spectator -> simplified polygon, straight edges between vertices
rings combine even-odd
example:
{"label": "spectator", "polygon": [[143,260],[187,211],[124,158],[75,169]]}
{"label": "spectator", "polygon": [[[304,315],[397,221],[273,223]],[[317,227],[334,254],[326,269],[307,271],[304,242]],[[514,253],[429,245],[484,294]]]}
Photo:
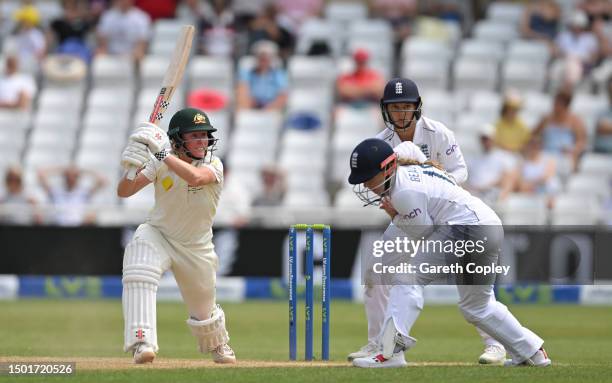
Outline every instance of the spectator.
{"label": "spectator", "polygon": [[495,137],[495,144],[501,148],[513,152],[520,152],[524,146],[530,139],[530,131],[520,116],[519,112],[522,106],[522,100],[520,95],[513,91],[508,91],[505,95],[499,119],[496,124]]}
{"label": "spectator", "polygon": [[264,7],[263,11],[258,14],[250,23],[248,35],[249,47],[254,48],[254,44],[263,40],[275,42],[280,51],[280,55],[284,60],[290,55],[293,49],[295,41],[294,37],[287,28],[281,26],[277,19],[277,9],[275,4],[271,3]]}
{"label": "spectator", "polygon": [[549,44],[552,51],[552,49],[560,27],[561,9],[555,0],[536,0],[526,5],[520,24],[520,30],[523,38],[534,39],[543,41]]}
{"label": "spectator", "polygon": [[469,178],[465,186],[471,193],[490,203],[505,199],[511,190],[516,179],[516,173],[515,171],[516,161],[512,155],[505,151],[495,147],[493,139],[495,133],[495,129],[491,124],[487,124],[481,128],[479,135],[482,151],[480,155],[468,162]]}
{"label": "spectator", "polygon": [[538,136],[534,136],[525,147],[524,152],[524,157],[518,168],[518,174],[517,191],[521,193],[526,193],[540,195],[547,195],[549,198],[549,208],[552,204],[552,198],[559,190],[559,181],[556,175],[556,161],[554,157],[548,156],[542,152],[542,139]]}
{"label": "spectator", "polygon": [[[55,222],[62,226],[78,226],[82,224],[91,224],[95,222],[95,214],[87,211],[87,206],[93,196],[107,185],[107,181],[105,177],[93,171],[88,171],[71,166],[66,167],[54,167],[42,169],[38,171],[39,182],[47,194],[51,202],[57,210],[55,218]],[[51,176],[62,174],[65,181],[63,187],[57,187],[53,186],[50,180]],[[94,184],[88,187],[80,183],[81,177],[88,175],[94,178]]]}
{"label": "spectator", "polygon": [[247,108],[274,110],[280,110],[284,108],[287,100],[287,92],[288,84],[287,75],[284,69],[275,67],[275,63],[278,59],[277,54],[278,50],[275,44],[269,41],[260,41],[252,48],[256,57],[256,63],[254,68],[241,71],[239,75],[239,82],[237,92],[237,104],[238,108],[249,109]]}
{"label": "spectator", "polygon": [[553,110],[540,121],[533,134],[542,137],[542,143],[544,151],[552,154],[557,155],[558,165],[561,169],[561,173],[566,174],[571,170],[576,170],[580,157],[584,151],[586,146],[586,130],[583,121],[569,110],[572,98],[572,94],[567,90],[561,90],[556,95],[554,99]]}
{"label": "spectator", "polygon": [[11,47],[9,51],[15,50],[23,67],[28,69],[28,71],[37,71],[40,61],[44,58],[46,51],[46,43],[44,33],[38,28],[40,21],[40,15],[37,9],[32,5],[26,5],[18,9],[14,14],[14,19],[16,23],[16,28],[12,36],[7,40],[7,46]]}
{"label": "spectator", "polygon": [[612,13],[612,3],[608,0],[581,0],[577,6],[577,8],[585,12],[587,16],[589,29],[594,32],[595,32],[599,25],[604,24],[611,21]]}
{"label": "spectator", "polygon": [[63,0],[62,5],[64,12],[62,16],[52,21],[47,36],[49,42],[49,46],[55,45],[55,52],[72,55],[82,58],[85,62],[89,62],[91,57],[91,51],[86,42],[89,32],[93,29],[93,24],[88,17],[85,3],[80,0]]}
{"label": "spectator", "polygon": [[385,84],[384,80],[381,74],[368,66],[369,58],[369,53],[364,49],[358,49],[354,52],[353,57],[355,68],[351,73],[345,74],[340,76],[336,84],[337,92],[341,102],[347,103],[357,107],[379,101]]}
{"label": "spectator", "polygon": [[29,224],[33,222],[40,223],[42,218],[35,210],[37,203],[35,199],[24,191],[23,182],[23,177],[21,168],[17,166],[11,166],[6,170],[5,177],[5,195],[0,198],[0,204],[3,208],[0,213],[0,221],[4,223],[17,224]]}
{"label": "spectator", "polygon": [[612,153],[612,76],[608,78],[607,84],[607,88],[609,104],[606,110],[601,113],[597,119],[595,145],[595,151],[603,153]]}
{"label": "spectator", "polygon": [[281,170],[274,166],[266,166],[261,171],[261,176],[263,189],[260,195],[253,200],[253,206],[266,206],[270,207],[275,206],[279,206],[282,204],[286,190],[285,175]]}
{"label": "spectator", "polygon": [[203,12],[199,22],[200,36],[200,49],[204,54],[222,56],[233,56],[235,47],[234,46],[235,32],[236,28],[235,23],[234,13],[231,7],[231,1],[227,0],[210,0],[207,9]]}
{"label": "spectator", "polygon": [[279,14],[279,21],[295,34],[299,31],[300,27],[307,19],[317,17],[321,15],[323,6],[323,0],[276,0],[276,4]]}
{"label": "spectator", "polygon": [[102,54],[131,56],[138,63],[145,55],[149,38],[151,33],[150,28],[150,19],[148,15],[133,5],[133,0],[114,0],[113,7],[103,13],[97,31],[98,42],[97,53]]}
{"label": "spectator", "polygon": [[32,75],[19,73],[19,59],[13,55],[8,55],[5,60],[5,69],[4,73],[0,78],[0,109],[28,110],[31,104],[33,98],[36,92],[36,84]]}
{"label": "spectator", "polygon": [[558,51],[557,55],[563,59],[563,65],[554,70],[553,76],[558,78],[562,75],[563,86],[568,87],[573,86],[579,82],[595,65],[599,58],[599,46],[598,41],[595,35],[588,31],[588,19],[584,12],[578,11],[573,14],[568,22],[568,29],[562,32],[557,36],[556,45]]}

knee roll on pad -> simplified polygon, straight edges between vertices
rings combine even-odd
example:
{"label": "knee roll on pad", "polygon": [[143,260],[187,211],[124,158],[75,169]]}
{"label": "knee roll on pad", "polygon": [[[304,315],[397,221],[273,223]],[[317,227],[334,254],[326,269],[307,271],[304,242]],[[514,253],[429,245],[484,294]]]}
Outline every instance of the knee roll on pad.
{"label": "knee roll on pad", "polygon": [[202,321],[191,318],[187,319],[187,324],[190,328],[192,333],[198,340],[199,350],[204,353],[210,352],[220,345],[225,344],[229,342],[229,336],[225,326],[225,316],[223,311],[219,305],[216,305],[210,318]]}

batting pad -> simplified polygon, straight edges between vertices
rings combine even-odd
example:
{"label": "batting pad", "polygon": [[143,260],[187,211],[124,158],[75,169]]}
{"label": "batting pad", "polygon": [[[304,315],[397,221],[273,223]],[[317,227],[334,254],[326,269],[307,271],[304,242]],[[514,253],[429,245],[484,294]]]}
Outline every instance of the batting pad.
{"label": "batting pad", "polygon": [[225,326],[225,316],[223,311],[219,305],[216,305],[210,319],[201,321],[191,318],[187,319],[187,323],[190,328],[192,333],[198,340],[199,350],[204,353],[210,352],[220,345],[225,344],[229,342],[229,336]]}
{"label": "batting pad", "polygon": [[156,294],[162,272],[161,263],[155,247],[149,241],[135,240],[128,244],[125,251],[123,263],[123,290],[122,299],[125,331],[124,338],[124,351],[129,351],[138,343],[145,342],[153,347],[156,353],[158,350],[156,328]]}

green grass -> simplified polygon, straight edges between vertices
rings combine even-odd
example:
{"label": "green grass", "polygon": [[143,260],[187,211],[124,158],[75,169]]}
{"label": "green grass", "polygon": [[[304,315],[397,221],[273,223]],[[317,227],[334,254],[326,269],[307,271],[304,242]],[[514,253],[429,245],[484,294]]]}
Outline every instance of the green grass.
{"label": "green grass", "polygon": [[[589,382],[612,381],[612,309],[603,307],[517,305],[510,308],[522,323],[544,338],[547,350],[556,365],[549,369],[485,367],[475,363],[483,348],[475,329],[466,323],[454,306],[431,306],[425,308],[412,334],[419,340],[416,347],[407,354],[407,360],[415,362],[451,362],[474,363],[473,366],[416,367],[403,369],[365,370],[350,367],[294,368],[221,368],[161,370],[81,371],[72,377],[20,377],[9,381],[131,382],[135,381],[158,382],[280,382],[318,382],[322,381],[355,382],[365,381],[440,382],[446,381],[461,382]],[[121,305],[119,301],[77,301],[25,300],[12,302],[0,302],[0,356],[59,357],[68,361],[72,357],[131,357],[122,352],[122,324]],[[223,304],[231,337],[231,343],[239,359],[270,360],[287,360],[287,306],[285,302],[252,301],[238,304]],[[158,310],[160,357],[194,359],[202,358],[185,323],[186,313],[183,304],[159,303]],[[360,347],[366,340],[366,326],[362,305],[335,301],[332,308],[331,359],[342,362],[348,353]],[[315,332],[315,351],[319,355],[320,332]],[[303,350],[303,324],[300,322],[300,355]],[[303,304],[298,313],[303,317]]]}

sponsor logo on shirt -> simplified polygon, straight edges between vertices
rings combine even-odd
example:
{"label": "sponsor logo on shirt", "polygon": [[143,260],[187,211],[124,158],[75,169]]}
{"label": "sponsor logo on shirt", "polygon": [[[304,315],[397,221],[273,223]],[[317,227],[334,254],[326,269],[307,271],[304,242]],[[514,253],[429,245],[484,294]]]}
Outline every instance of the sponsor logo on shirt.
{"label": "sponsor logo on shirt", "polygon": [[171,189],[173,185],[173,180],[170,176],[166,176],[168,177],[163,178],[161,183],[165,191],[167,191]]}
{"label": "sponsor logo on shirt", "polygon": [[407,217],[410,219],[413,219],[417,217],[418,215],[422,213],[423,212],[419,209],[421,208],[416,208],[408,214],[407,213]]}
{"label": "sponsor logo on shirt", "polygon": [[455,153],[455,151],[458,146],[459,145],[454,144],[450,146],[446,151],[446,155],[451,155],[454,151]]}

